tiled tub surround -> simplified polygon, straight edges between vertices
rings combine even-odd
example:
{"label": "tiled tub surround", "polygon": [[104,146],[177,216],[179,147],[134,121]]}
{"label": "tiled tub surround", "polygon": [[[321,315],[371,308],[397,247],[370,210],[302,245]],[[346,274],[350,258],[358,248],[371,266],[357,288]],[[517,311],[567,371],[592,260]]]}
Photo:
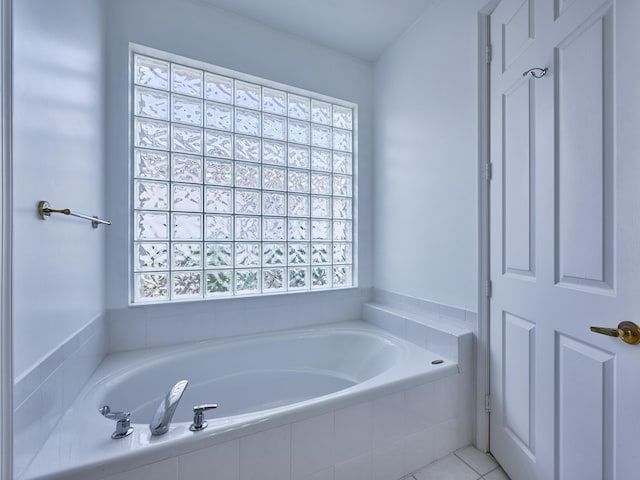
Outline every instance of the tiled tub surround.
{"label": "tiled tub surround", "polygon": [[[352,361],[356,366],[359,356],[369,359],[360,368],[365,371],[375,364],[384,372],[369,371],[373,376],[349,388],[282,408],[248,414],[242,423],[242,415],[210,420],[208,430],[194,434],[187,430],[188,422],[176,424],[165,437],[155,438],[144,447],[148,432],[142,424],[130,438],[116,441],[108,438],[114,424],[99,417],[89,399],[98,387],[93,383],[110,375],[105,369],[120,357],[144,355],[199,347],[172,347],[144,352],[130,352],[108,357],[68,412],[69,421],[62,421],[31,467],[26,478],[108,478],[115,480],[218,478],[226,480],[352,479],[357,478],[388,480],[399,478],[471,442],[470,413],[471,387],[463,381],[455,362],[439,354],[422,349],[364,322],[345,322],[288,332],[284,336],[322,336],[326,331],[358,333],[363,336],[352,345],[358,349]],[[88,448],[94,458],[101,451],[106,454],[117,453],[118,461],[99,461],[89,475],[85,469],[52,476],[51,471],[83,458],[82,448]],[[376,346],[372,351],[387,350],[398,353],[396,360],[371,357],[359,350],[365,338],[378,338]],[[328,357],[339,364],[350,351],[338,342],[325,355],[311,354],[326,363]],[[444,364],[431,365],[434,358],[444,358]],[[91,411],[91,418],[84,420],[85,412]],[[77,423],[89,423],[79,430]],[[272,337],[268,334],[255,337]]]}
{"label": "tiled tub surround", "polygon": [[15,380],[14,387],[14,470],[16,478],[20,478],[45,441],[107,353],[107,335],[104,315],[100,315],[68,339],[33,368]]}

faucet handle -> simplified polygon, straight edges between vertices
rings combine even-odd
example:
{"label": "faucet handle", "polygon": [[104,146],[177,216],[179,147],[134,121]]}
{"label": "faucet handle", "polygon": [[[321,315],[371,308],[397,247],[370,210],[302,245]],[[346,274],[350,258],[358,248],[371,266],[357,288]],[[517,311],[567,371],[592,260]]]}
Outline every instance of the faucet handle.
{"label": "faucet handle", "polygon": [[193,407],[194,415],[194,420],[190,427],[190,431],[199,431],[204,429],[209,425],[204,419],[204,411],[205,411],[217,408],[219,406],[216,404],[205,404]]}
{"label": "faucet handle", "polygon": [[116,429],[111,436],[114,439],[118,439],[123,438],[131,434],[134,429],[130,425],[130,420],[131,412],[111,412],[110,406],[106,405],[99,409],[99,412],[106,418],[116,421]]}

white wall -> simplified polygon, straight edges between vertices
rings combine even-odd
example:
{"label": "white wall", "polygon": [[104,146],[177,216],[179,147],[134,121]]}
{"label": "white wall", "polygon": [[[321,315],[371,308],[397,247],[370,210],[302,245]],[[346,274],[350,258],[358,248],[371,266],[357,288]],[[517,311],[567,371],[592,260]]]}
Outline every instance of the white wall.
{"label": "white wall", "polygon": [[58,215],[45,223],[37,216],[36,209],[39,200],[48,200],[53,208],[69,208],[95,215],[105,215],[104,188],[104,46],[103,9],[101,0],[13,1],[14,16],[13,145],[14,236],[13,245],[14,369],[16,378],[33,367],[49,353],[93,320],[104,314],[105,280],[105,229],[93,230],[89,222]]}
{"label": "white wall", "polygon": [[[113,326],[119,318],[130,330],[130,336],[140,337],[150,330],[158,331],[150,323],[148,328],[135,320],[147,317],[169,317],[167,328],[190,328],[189,323],[178,327],[178,321],[210,315],[223,307],[226,313],[238,306],[252,303],[260,308],[268,308],[285,303],[297,303],[294,299],[272,298],[257,302],[248,300],[222,300],[186,303],[176,308],[165,305],[128,308],[129,202],[129,142],[128,120],[129,42],[135,43],[253,75],[357,103],[359,107],[359,234],[360,244],[359,283],[361,287],[370,287],[372,283],[371,255],[372,249],[371,205],[372,201],[372,68],[371,64],[316,45],[297,37],[283,33],[195,0],[111,0],[107,2],[108,82],[108,130],[108,211],[115,224],[108,232],[107,303]],[[146,345],[143,338],[141,343],[130,343],[127,348]],[[332,298],[331,293],[321,295],[323,303]],[[115,332],[116,344],[123,337]],[[270,319],[262,319],[262,330]],[[302,294],[313,299],[313,294]],[[235,322],[242,324],[243,317]],[[335,298],[345,298],[337,293]]]}
{"label": "white wall", "polygon": [[428,9],[404,35],[380,57],[374,68],[375,115],[374,212],[374,287],[438,303],[475,311],[477,299],[477,77],[477,14],[488,0],[442,1]]}

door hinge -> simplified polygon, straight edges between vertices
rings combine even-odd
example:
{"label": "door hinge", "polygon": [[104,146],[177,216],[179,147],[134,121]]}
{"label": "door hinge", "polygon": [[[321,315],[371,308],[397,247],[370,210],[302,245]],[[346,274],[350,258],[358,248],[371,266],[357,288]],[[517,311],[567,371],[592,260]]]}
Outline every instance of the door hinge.
{"label": "door hinge", "polygon": [[492,164],[491,162],[487,162],[485,165],[485,174],[487,182],[492,180]]}
{"label": "door hinge", "polygon": [[485,397],[485,409],[487,413],[490,413],[491,411],[491,395],[489,394],[488,393]]}
{"label": "door hinge", "polygon": [[488,280],[485,284],[485,295],[487,298],[491,298],[492,294],[492,284],[491,280]]}
{"label": "door hinge", "polygon": [[485,46],[485,60],[486,64],[490,64],[492,60],[492,47],[490,44]]}

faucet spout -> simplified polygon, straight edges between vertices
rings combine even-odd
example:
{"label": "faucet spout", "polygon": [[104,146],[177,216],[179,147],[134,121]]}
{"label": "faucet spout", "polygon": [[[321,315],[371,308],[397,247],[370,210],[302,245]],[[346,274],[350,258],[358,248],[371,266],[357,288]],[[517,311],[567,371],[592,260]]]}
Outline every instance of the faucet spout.
{"label": "faucet spout", "polygon": [[152,434],[156,436],[165,434],[169,429],[170,424],[179,402],[188,384],[188,380],[181,380],[172,387],[160,404],[149,426]]}

